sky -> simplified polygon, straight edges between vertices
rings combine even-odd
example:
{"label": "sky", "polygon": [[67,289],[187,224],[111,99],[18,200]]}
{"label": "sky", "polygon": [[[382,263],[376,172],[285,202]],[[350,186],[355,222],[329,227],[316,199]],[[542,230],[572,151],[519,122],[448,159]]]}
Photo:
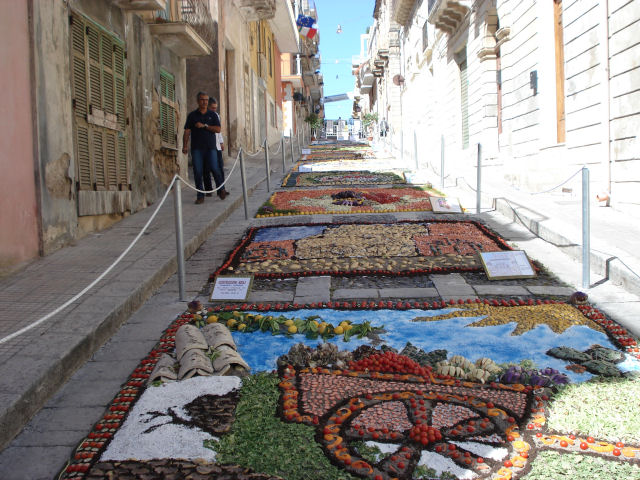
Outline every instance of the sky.
{"label": "sky", "polygon": [[[321,64],[320,69],[323,76],[324,86],[324,96],[328,96],[352,92],[354,87],[354,78],[351,73],[352,65],[352,55],[360,55],[360,35],[366,33],[366,29],[373,24],[373,12],[376,0],[314,0],[318,16],[317,21],[320,37],[319,49],[321,56]],[[346,101],[332,102],[325,104],[325,118],[334,119],[341,117],[345,119],[351,117],[353,103],[351,99]],[[341,33],[337,33],[338,24],[341,28]]]}

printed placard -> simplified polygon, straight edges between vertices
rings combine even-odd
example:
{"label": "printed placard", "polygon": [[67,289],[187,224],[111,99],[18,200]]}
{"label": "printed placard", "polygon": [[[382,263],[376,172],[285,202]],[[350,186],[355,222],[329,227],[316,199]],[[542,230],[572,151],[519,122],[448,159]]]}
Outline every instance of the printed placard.
{"label": "printed placard", "polygon": [[211,301],[243,301],[247,299],[252,286],[253,279],[253,275],[248,275],[244,276],[238,275],[225,275],[216,277],[212,293],[211,294]]}
{"label": "printed placard", "polygon": [[306,155],[311,154],[311,149],[306,148],[302,148],[304,149],[301,149],[301,153],[302,155]]}
{"label": "printed placard", "polygon": [[525,252],[523,251],[502,251],[498,252],[481,252],[480,257],[485,271],[489,280],[505,279],[534,278],[536,274]]}
{"label": "printed placard", "polygon": [[434,213],[463,213],[460,205],[458,199],[454,198],[442,197],[430,197],[431,206]]}

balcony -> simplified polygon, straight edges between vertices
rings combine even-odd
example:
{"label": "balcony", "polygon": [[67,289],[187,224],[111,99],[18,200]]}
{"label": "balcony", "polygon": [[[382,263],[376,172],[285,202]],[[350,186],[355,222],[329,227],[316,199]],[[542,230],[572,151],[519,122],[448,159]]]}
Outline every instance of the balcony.
{"label": "balcony", "polygon": [[413,10],[416,0],[393,0],[391,8],[392,19],[401,25],[406,25],[411,17],[411,14]]}
{"label": "balcony", "polygon": [[295,23],[294,14],[291,4],[288,0],[277,0],[275,14],[273,18],[269,20],[269,24],[273,33],[280,52],[285,53],[295,53],[299,51],[299,37],[297,28]]}
{"label": "balcony", "polygon": [[115,0],[115,5],[124,10],[146,11],[165,10],[166,8],[166,0]]}
{"label": "balcony", "polygon": [[276,14],[276,0],[238,0],[238,7],[248,21],[269,20],[273,19]]}
{"label": "balcony", "polygon": [[170,22],[166,23],[161,23],[149,24],[150,33],[155,36],[168,48],[175,54],[180,57],[194,57],[210,55],[212,50],[190,25],[185,22]]}
{"label": "balcony", "polygon": [[160,42],[178,56],[185,58],[211,55],[212,51],[211,46],[214,42],[213,31],[213,21],[206,0],[180,0],[178,1],[169,1],[164,9],[155,11],[149,25],[150,33],[158,38]]}
{"label": "balcony", "polygon": [[436,0],[433,4],[429,3],[429,10],[428,21],[439,29],[451,35],[456,32],[460,25],[469,13],[472,2],[471,0]]}

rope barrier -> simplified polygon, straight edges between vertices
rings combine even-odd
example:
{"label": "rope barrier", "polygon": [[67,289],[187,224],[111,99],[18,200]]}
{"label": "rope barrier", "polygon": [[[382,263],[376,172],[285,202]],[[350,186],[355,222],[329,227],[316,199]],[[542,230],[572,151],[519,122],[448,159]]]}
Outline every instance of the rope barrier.
{"label": "rope barrier", "polygon": [[0,345],[5,343],[19,336],[36,327],[52,317],[67,307],[81,297],[101,280],[117,265],[139,240],[156,216],[166,199],[178,176],[175,174],[160,202],[151,216],[137,236],[132,241],[129,245],[111,265],[100,275],[92,282],[80,292],[57,308],[33,323],[15,332],[0,339]]}
{"label": "rope barrier", "polygon": [[177,174],[176,175],[186,186],[197,192],[202,193],[214,193],[223,188],[231,176],[238,163],[239,159],[240,152],[238,152],[234,164],[221,185],[212,190],[199,190],[199,189]]}
{"label": "rope barrier", "polygon": [[572,175],[566,180],[558,185],[550,189],[544,191],[538,192],[526,192],[521,190],[514,186],[511,188],[513,188],[524,193],[526,193],[530,195],[537,195],[541,194],[548,193],[566,184],[578,174],[581,173],[581,172],[584,167],[582,167]]}
{"label": "rope barrier", "polygon": [[116,266],[117,266],[126,255],[136,244],[154,219],[163,205],[176,180],[178,179],[183,182],[186,186],[200,193],[212,193],[223,187],[231,176],[237,165],[239,160],[239,152],[233,166],[224,182],[214,190],[208,191],[203,191],[198,189],[179,175],[175,174],[156,208],[139,233],[113,263],[106,268],[105,271],[81,291],[51,312],[45,315],[33,323],[19,330],[0,339],[0,345],[5,343],[29,331],[43,323],[66,308],[85,294],[99,282]]}

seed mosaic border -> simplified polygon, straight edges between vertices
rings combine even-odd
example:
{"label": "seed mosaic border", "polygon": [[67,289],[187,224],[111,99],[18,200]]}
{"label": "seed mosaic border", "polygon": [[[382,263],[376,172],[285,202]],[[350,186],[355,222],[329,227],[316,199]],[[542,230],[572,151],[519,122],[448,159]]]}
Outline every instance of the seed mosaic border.
{"label": "seed mosaic border", "polygon": [[[526,404],[526,414],[518,415],[524,422],[519,425],[509,420],[509,412],[493,406],[502,422],[514,426],[504,437],[510,449],[509,457],[492,476],[482,478],[519,478],[530,470],[533,458],[538,451],[546,450],[593,455],[616,461],[640,464],[640,445],[626,445],[562,432],[550,431],[546,425],[548,390],[541,387],[496,384],[482,385],[449,377],[439,377],[430,372],[425,375],[365,372],[316,368],[307,371],[317,374],[352,378],[362,376],[388,382],[406,381],[415,385],[437,384],[453,387],[452,391],[445,392],[446,398],[457,401],[469,402],[469,392],[460,389],[478,389],[495,388],[505,391],[524,392],[528,391],[531,395]],[[187,311],[176,318],[163,332],[158,342],[136,367],[89,433],[79,444],[74,453],[57,478],[61,480],[86,478],[91,475],[91,469],[110,442],[145,389],[144,384],[162,354],[175,350],[175,333],[181,325],[194,322],[195,315]],[[516,307],[521,305],[564,304],[553,300],[512,301],[493,299],[461,299],[445,302],[329,302],[305,304],[283,303],[243,303],[212,306],[212,312],[231,311],[278,311],[322,308],[356,310],[381,309],[438,309],[454,305],[478,303]],[[408,468],[399,469],[398,462],[388,459],[385,472],[378,468],[379,473],[369,474],[369,468],[362,464],[354,464],[340,449],[340,432],[345,426],[340,417],[363,408],[351,400],[338,409],[339,415],[328,413],[321,417],[326,424],[317,434],[316,439],[330,454],[334,464],[366,472],[365,479],[412,478],[403,474]],[[619,349],[640,359],[640,349],[632,335],[623,327],[610,320],[592,305],[574,305],[586,316],[602,327]],[[284,421],[306,423],[316,426],[323,424],[319,418],[298,413],[299,396],[281,382],[282,393],[279,411]],[[425,398],[424,388],[398,389],[394,386],[395,393],[386,391],[372,393],[370,398],[363,394],[365,400],[385,400],[418,401]],[[297,372],[289,365],[278,370],[283,381],[297,381],[303,369]],[[491,406],[482,398],[473,405],[488,414]],[[387,433],[375,430],[364,433],[373,436]],[[275,478],[256,471],[256,478]],[[396,471],[388,468],[393,464]],[[463,452],[461,462],[466,458]],[[476,455],[473,460],[478,464]]]}
{"label": "seed mosaic border", "polygon": [[[390,171],[380,172],[365,170],[352,170],[350,171],[307,172],[291,171],[283,180],[281,187],[299,187],[322,186],[374,185],[397,184],[407,184],[403,174]],[[335,177],[335,180],[328,179],[316,181],[316,177],[331,177]],[[364,179],[354,179],[349,177],[367,177],[371,177]]]}
{"label": "seed mosaic border", "polygon": [[[451,273],[456,272],[479,271],[483,270],[480,260],[473,255],[460,256],[444,254],[434,258],[439,258],[441,263],[437,264],[433,261],[431,265],[417,266],[393,270],[364,265],[360,268],[349,268],[346,262],[344,268],[339,266],[287,272],[250,272],[257,278],[284,278],[323,275],[341,276],[360,275],[382,275],[399,276],[432,273]],[[286,225],[273,225],[261,227],[251,227],[239,243],[230,253],[225,261],[210,277],[209,281],[214,281],[216,276],[225,273],[235,271],[241,257],[250,245],[257,234],[264,229],[284,227],[316,227],[320,226],[333,227],[348,225],[416,225],[420,224],[455,225],[472,225],[490,240],[494,242],[499,250],[513,250],[504,239],[481,223],[471,220],[447,220],[435,219],[431,220],[409,221],[399,221],[390,223],[366,222],[301,223]],[[277,247],[289,255],[293,248],[293,241],[282,241],[277,243]]]}
{"label": "seed mosaic border", "polygon": [[439,195],[435,190],[425,190],[419,187],[405,186],[395,186],[390,188],[361,187],[347,188],[297,189],[274,192],[270,197],[258,210],[256,218],[279,216],[323,214],[389,213],[402,212],[432,212],[430,197]]}

